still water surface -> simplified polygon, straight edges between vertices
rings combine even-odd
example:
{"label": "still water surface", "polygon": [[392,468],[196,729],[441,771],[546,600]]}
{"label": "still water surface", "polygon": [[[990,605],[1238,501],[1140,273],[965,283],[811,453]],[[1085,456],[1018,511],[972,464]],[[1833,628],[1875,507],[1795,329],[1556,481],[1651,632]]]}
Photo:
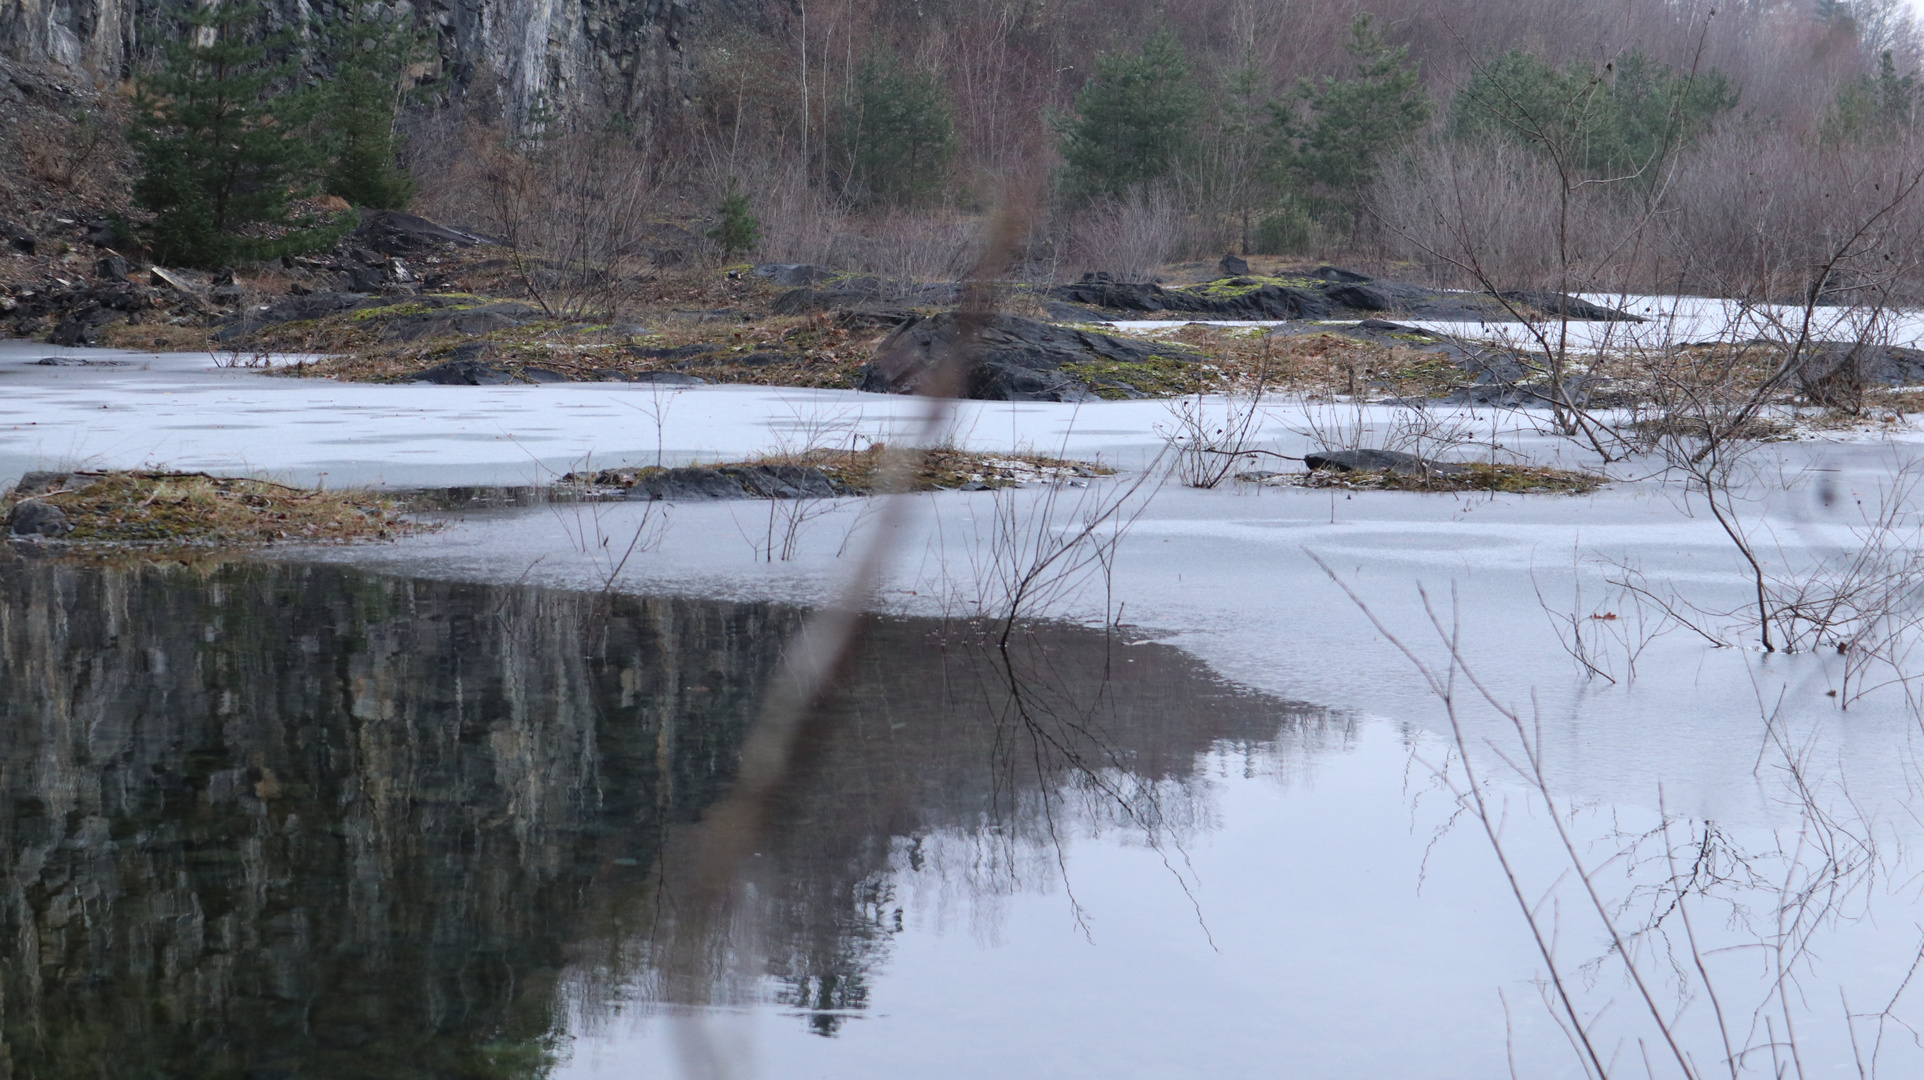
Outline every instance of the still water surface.
{"label": "still water surface", "polygon": [[[662,884],[687,857],[674,840],[727,786],[738,741],[801,610],[763,604],[601,596],[381,577],[341,568],[235,564],[204,571],[75,569],[28,561],[3,567],[5,695],[0,696],[0,867],[0,981],[6,1068],[15,1076],[509,1076],[609,1060],[597,1038],[635,1035],[619,1017],[673,1002],[675,982],[651,968],[651,946],[663,932]],[[1215,824],[1201,772],[1265,753],[1285,727],[1341,744],[1345,728],[1317,710],[1232,690],[1176,650],[1063,627],[1026,634],[1007,661],[964,627],[886,619],[872,625],[756,867],[749,933],[722,946],[699,999],[769,1009],[794,1033],[830,1039],[871,1017],[897,941],[934,909],[959,912],[953,934],[993,954],[996,901],[1027,889],[1048,902],[1062,935],[1086,952],[1105,914],[1065,895],[1063,868],[1078,837],[1113,831],[1157,865],[1145,887],[1178,906],[1173,934],[1207,953],[1182,842]],[[929,893],[915,913],[904,892]]]}
{"label": "still water surface", "polygon": [[[0,570],[0,1078],[672,1076],[690,1031],[754,1074],[771,1076],[1466,1077],[1584,1075],[1532,982],[1537,962],[1487,847],[1433,779],[1436,743],[1410,729],[1235,689],[1178,649],[1078,627],[1033,627],[1004,655],[966,624],[876,619],[822,716],[734,909],[692,962],[668,961],[667,940],[686,923],[674,890],[694,861],[690,827],[726,793],[740,740],[802,609],[762,603],[622,596],[410,579],[338,567],[245,563],[179,570],[84,568],[13,559]],[[1874,930],[1829,944],[1864,972],[1901,978],[1914,934]],[[1593,968],[1590,1005],[1607,1013],[1622,981]],[[1597,960],[1605,946],[1572,921],[1572,963]],[[1512,855],[1553,867],[1542,839],[1517,831]],[[1846,1046],[1815,1035],[1806,1052],[1844,1064]]]}

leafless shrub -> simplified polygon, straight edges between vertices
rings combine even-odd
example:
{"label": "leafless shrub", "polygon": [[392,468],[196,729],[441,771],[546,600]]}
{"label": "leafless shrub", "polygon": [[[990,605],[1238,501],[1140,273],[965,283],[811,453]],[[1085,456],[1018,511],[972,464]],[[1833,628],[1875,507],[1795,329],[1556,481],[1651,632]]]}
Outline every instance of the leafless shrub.
{"label": "leafless shrub", "polygon": [[1868,292],[1883,291],[1894,298],[1914,296],[1916,264],[1909,256],[1887,261],[1898,236],[1917,233],[1924,210],[1915,199],[1892,197],[1907,190],[1924,160],[1924,147],[1904,143],[1871,147],[1818,144],[1783,131],[1732,126],[1680,158],[1674,180],[1665,192],[1665,213],[1650,233],[1648,247],[1659,261],[1653,280],[1667,279],[1704,294],[1737,298],[1756,304],[1799,304],[1813,298],[1825,305],[1864,306]]}
{"label": "leafless shrub", "polygon": [[249,344],[245,338],[240,338],[224,347],[211,348],[208,354],[216,368],[264,368],[273,366],[275,353],[257,344]]}
{"label": "leafless shrub", "polygon": [[[1537,954],[1541,995],[1587,1078],[1656,1074],[1655,1059],[1684,1079],[1803,1075],[1798,1014],[1813,1011],[1808,978],[1822,934],[1859,915],[1885,864],[1870,822],[1853,806],[1847,789],[1831,800],[1812,769],[1810,749],[1792,740],[1776,714],[1765,714],[1765,752],[1775,751],[1780,798],[1792,821],[1762,849],[1745,848],[1712,821],[1693,821],[1670,812],[1659,789],[1655,823],[1640,829],[1614,823],[1602,841],[1586,836],[1583,809],[1551,783],[1541,718],[1506,704],[1464,659],[1464,631],[1454,605],[1440,613],[1425,592],[1421,600],[1444,654],[1432,662],[1388,625],[1322,559],[1315,560],[1424,680],[1447,719],[1449,753],[1430,768],[1492,850]],[[1515,830],[1524,821],[1543,821],[1556,854],[1546,883],[1539,883],[1518,857]],[[1879,1013],[1853,1013],[1842,986],[1842,1018],[1855,1048],[1858,1023],[1911,1027],[1897,1011],[1913,978],[1907,974]],[[1574,961],[1568,957],[1566,913],[1603,941],[1602,956]],[[1591,1001],[1607,970],[1618,974],[1631,1000],[1627,1014],[1611,1000]],[[1499,776],[1522,784],[1531,806],[1517,808],[1498,786]],[[1489,739],[1470,734],[1471,713],[1489,713],[1498,723]],[[1711,1025],[1686,1025],[1684,1014],[1694,1000],[1707,1002]],[[1763,962],[1734,969],[1719,962],[1730,952],[1759,957]],[[1877,1076],[1877,1059],[1859,1051],[1859,1076]],[[1718,947],[1705,928],[1736,936],[1737,947]],[[1706,906],[1717,910],[1717,920],[1699,920]],[[1911,973],[1924,958],[1921,944]]]}
{"label": "leafless shrub", "polygon": [[1590,282],[1609,276],[1598,260],[1623,234],[1626,216],[1603,188],[1580,188],[1566,207],[1555,166],[1534,150],[1508,139],[1481,141],[1448,140],[1430,143],[1384,172],[1374,192],[1373,211],[1388,227],[1392,255],[1423,261],[1440,285],[1458,287],[1547,288],[1558,284],[1563,270],[1556,242],[1562,214],[1568,211],[1573,276]]}
{"label": "leafless shrub", "polygon": [[1264,402],[1269,374],[1269,339],[1265,337],[1265,351],[1252,386],[1222,395],[1206,395],[1200,387],[1194,395],[1172,399],[1167,406],[1171,423],[1157,426],[1157,432],[1174,460],[1174,470],[1185,487],[1215,489],[1255,457],[1251,446],[1261,431],[1267,413]]}
{"label": "leafless shrub", "polygon": [[1066,226],[1072,261],[1089,269],[1113,274],[1120,280],[1147,281],[1161,265],[1194,254],[1198,248],[1193,224],[1187,220],[1174,196],[1165,189],[1137,189],[1118,199],[1099,201],[1073,214]]}
{"label": "leafless shrub", "polygon": [[1914,462],[1903,466],[1872,508],[1866,507],[1840,557],[1824,560],[1807,573],[1771,575],[1772,610],[1782,647],[1788,652],[1833,649],[1845,659],[1838,697],[1843,708],[1870,691],[1894,681],[1908,688],[1914,676],[1907,661],[1924,636],[1924,528],[1920,522],[1914,500],[1924,476]]}
{"label": "leafless shrub", "polygon": [[1587,678],[1600,678],[1613,685],[1629,685],[1635,681],[1639,659],[1650,644],[1678,627],[1669,609],[1653,602],[1640,582],[1637,587],[1611,582],[1611,592],[1599,603],[1585,602],[1581,566],[1573,555],[1572,566],[1572,596],[1568,612],[1547,598],[1533,568],[1531,578],[1540,606],[1548,618],[1560,644]]}
{"label": "leafless shrub", "polygon": [[[1858,499],[1859,517],[1842,538],[1814,536],[1811,545],[1820,552],[1813,558],[1780,546],[1767,550],[1734,509],[1730,483],[1718,494],[1717,506],[1743,538],[1739,549],[1751,567],[1756,602],[1738,610],[1711,609],[1678,594],[1672,585],[1653,582],[1632,567],[1618,566],[1611,582],[1623,594],[1658,608],[1671,625],[1689,629],[1712,645],[1729,646],[1743,633],[1758,632],[1769,649],[1790,652],[1832,651],[1844,659],[1836,697],[1844,709],[1872,691],[1895,685],[1917,702],[1912,687],[1918,676],[1910,661],[1924,638],[1924,519],[1917,502],[1924,471],[1911,462],[1901,467],[1869,503]],[[1818,481],[1820,502],[1829,506],[1838,498],[1827,477]]]}
{"label": "leafless shrub", "polygon": [[1308,403],[1293,418],[1292,429],[1322,450],[1378,449],[1401,452],[1431,459],[1477,441],[1480,434],[1475,428],[1470,414],[1447,407],[1431,407],[1418,403],[1375,405],[1359,400]]}
{"label": "leafless shrub", "polygon": [[942,211],[897,210],[848,223],[852,231],[834,241],[829,260],[837,268],[877,275],[910,288],[919,283],[954,281],[980,258],[980,228],[976,222]]}
{"label": "leafless shrub", "polygon": [[551,318],[616,317],[630,292],[630,279],[648,265],[644,241],[667,164],[646,145],[611,131],[583,130],[511,138],[486,128],[469,129],[469,156],[463,180],[473,185],[485,227],[498,234],[507,245],[516,273],[527,293]]}
{"label": "leafless shrub", "polygon": [[612,592],[634,556],[657,549],[666,537],[671,518],[669,504],[650,500],[643,502],[640,520],[636,521],[624,544],[618,534],[610,531],[608,520],[612,504],[594,501],[550,505],[575,551],[595,561],[597,574],[603,579],[603,593]]}
{"label": "leafless shrub", "polygon": [[[957,600],[971,617],[991,619],[1000,626],[999,641],[1005,647],[1018,624],[1073,601],[1098,580],[1108,597],[1116,552],[1121,540],[1158,491],[1164,467],[1160,457],[1133,475],[1113,482],[1060,480],[1048,484],[1037,498],[1027,498],[1020,489],[1006,488],[993,492],[994,512],[986,531],[969,550],[972,575],[963,585],[971,591]],[[1114,606],[1105,599],[1105,612]]]}

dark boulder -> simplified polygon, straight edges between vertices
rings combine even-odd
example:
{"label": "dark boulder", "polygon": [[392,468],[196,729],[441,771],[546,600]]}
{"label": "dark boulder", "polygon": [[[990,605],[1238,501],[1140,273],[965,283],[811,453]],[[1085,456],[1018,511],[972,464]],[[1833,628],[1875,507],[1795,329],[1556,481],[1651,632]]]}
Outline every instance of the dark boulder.
{"label": "dark boulder", "polygon": [[133,238],[121,232],[113,219],[98,219],[89,224],[85,242],[97,248],[132,248],[138,245]]}
{"label": "dark boulder", "polygon": [[107,304],[89,300],[76,307],[53,328],[47,339],[50,344],[66,347],[97,346],[105,343],[104,332],[106,327],[126,321],[127,314]]}
{"label": "dark boulder", "polygon": [[1817,342],[1809,346],[1796,372],[1800,389],[1813,404],[1855,412],[1862,407],[1864,391],[1872,386],[1915,385],[1924,382],[1924,351],[1864,342]]}
{"label": "dark boulder", "polygon": [[1370,282],[1375,279],[1368,275],[1328,265],[1321,265],[1309,276],[1326,281],[1337,283],[1350,283],[1357,284]]}
{"label": "dark boulder", "polygon": [[381,341],[388,343],[401,343],[447,335],[477,336],[522,326],[538,317],[537,309],[527,304],[513,301],[498,301],[471,307],[452,307],[398,316],[385,322],[380,331]]}
{"label": "dark boulder", "polygon": [[990,314],[973,320],[952,312],[915,320],[900,327],[879,345],[875,360],[864,368],[857,388],[873,392],[906,393],[920,392],[945,360],[966,341],[968,352],[960,396],[981,400],[1016,400],[1081,401],[1095,396],[1088,382],[1063,369],[1064,365],[1100,363],[1125,367],[1113,384],[1127,383],[1126,367],[1193,362],[1200,357],[1156,343],[1073,329],[1015,316]]}
{"label": "dark boulder", "polygon": [[355,243],[386,256],[405,257],[464,247],[498,243],[495,238],[466,230],[445,226],[414,214],[388,210],[362,210],[360,223],[350,236]]}
{"label": "dark boulder", "polygon": [[125,283],[129,281],[130,264],[126,259],[116,254],[107,256],[96,260],[94,268],[96,276],[111,283]]}
{"label": "dark boulder", "polygon": [[1336,304],[1356,311],[1379,312],[1390,310],[1393,305],[1391,298],[1382,290],[1371,285],[1338,281],[1327,285],[1322,289],[1323,295]]}
{"label": "dark boulder", "polygon": [[1323,318],[1329,316],[1332,307],[1324,297],[1308,290],[1245,279],[1238,285],[1234,279],[1194,289],[1166,289],[1153,283],[1130,283],[1107,280],[1107,275],[1086,275],[1083,281],[1046,290],[1045,298],[1114,310],[1158,314],[1191,315],[1230,320],[1282,320]]}
{"label": "dark boulder", "polygon": [[1551,315],[1575,320],[1641,322],[1646,321],[1641,317],[1578,298],[1548,291],[1503,291],[1495,295],[1513,304],[1523,305]]}
{"label": "dark boulder", "polygon": [[245,312],[221,324],[214,334],[215,340],[225,342],[243,338],[265,327],[289,322],[315,320],[353,308],[369,299],[367,294],[321,290],[278,299],[264,309]]}
{"label": "dark boulder", "polygon": [[376,293],[387,283],[388,276],[384,267],[379,268],[362,265],[346,264],[341,271],[346,277],[349,287],[352,291],[364,293]]}
{"label": "dark boulder", "polygon": [[1390,472],[1402,475],[1451,475],[1465,472],[1466,465],[1437,461],[1402,452],[1371,449],[1327,450],[1306,455],[1304,459],[1305,464],[1311,471],[1358,472]]}
{"label": "dark boulder", "polygon": [[1108,274],[1085,274],[1082,281],[1045,290],[1042,300],[1085,305],[1128,314],[1122,318],[1195,316],[1203,319],[1263,321],[1318,320],[1390,312],[1443,321],[1512,321],[1516,318],[1503,301],[1574,319],[1604,321],[1642,321],[1637,316],[1561,294],[1538,292],[1492,294],[1450,291],[1374,279],[1366,275],[1325,265],[1288,285],[1239,275],[1201,285],[1169,290],[1153,283],[1114,281]]}
{"label": "dark boulder", "polygon": [[416,374],[414,381],[440,385],[461,386],[491,386],[512,384],[515,380],[511,373],[476,359],[452,359]]}
{"label": "dark boulder", "polygon": [[30,499],[16,505],[9,516],[8,523],[10,534],[16,536],[58,536],[72,531],[72,524],[62,510],[56,506],[37,499]]}
{"label": "dark boulder", "polygon": [[79,490],[97,481],[98,475],[52,470],[32,470],[24,473],[12,492],[16,498],[26,499],[65,490]]}
{"label": "dark boulder", "polygon": [[631,347],[630,352],[638,358],[677,361],[712,353],[723,351],[721,346],[708,343],[695,343],[687,345],[668,347]]}
{"label": "dark boulder", "polygon": [[753,276],[767,278],[776,285],[793,288],[811,286],[845,276],[843,272],[827,267],[804,263],[786,264],[771,264],[757,265],[752,271]]}
{"label": "dark boulder", "polygon": [[1219,270],[1227,277],[1236,277],[1246,275],[1251,271],[1246,260],[1233,254],[1227,254],[1219,261]]}

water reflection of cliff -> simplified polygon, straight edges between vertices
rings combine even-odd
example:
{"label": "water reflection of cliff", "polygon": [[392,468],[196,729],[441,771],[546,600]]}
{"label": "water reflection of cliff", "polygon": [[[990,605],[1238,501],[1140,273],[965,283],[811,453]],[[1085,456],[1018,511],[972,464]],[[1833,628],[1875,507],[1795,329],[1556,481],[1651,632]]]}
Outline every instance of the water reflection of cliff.
{"label": "water reflection of cliff", "polygon": [[[560,987],[650,984],[648,945],[662,930],[655,890],[679,865],[674,838],[724,791],[742,729],[800,611],[768,605],[599,596],[375,577],[337,568],[239,565],[202,573],[84,569],[12,561],[0,571],[0,1076],[509,1076],[539,1073],[560,1027]],[[1102,633],[1054,628],[1023,639],[1010,666],[933,623],[893,620],[872,627],[757,874],[770,971],[825,1032],[845,1010],[859,1009],[892,925],[888,864],[938,829],[1009,838],[995,853],[1101,806],[1121,825],[1165,837],[1197,753],[1222,740],[1264,741],[1308,714],[1222,687],[1172,648],[1112,647]]]}

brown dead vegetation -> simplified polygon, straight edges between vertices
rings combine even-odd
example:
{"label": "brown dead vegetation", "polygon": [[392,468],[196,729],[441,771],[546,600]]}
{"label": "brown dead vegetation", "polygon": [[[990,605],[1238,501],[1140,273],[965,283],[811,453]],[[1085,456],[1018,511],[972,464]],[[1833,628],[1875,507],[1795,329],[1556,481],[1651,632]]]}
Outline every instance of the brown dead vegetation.
{"label": "brown dead vegetation", "polygon": [[[423,527],[402,517],[391,498],[366,491],[327,491],[292,487],[265,480],[162,471],[111,471],[72,474],[62,488],[31,498],[59,507],[73,527],[59,539],[71,544],[169,548],[180,547],[217,548],[250,547],[280,542],[333,543],[390,539]],[[8,514],[23,500],[9,492],[0,503]]]}
{"label": "brown dead vegetation", "polygon": [[1475,492],[1523,494],[1549,493],[1579,495],[1592,493],[1608,481],[1604,476],[1541,466],[1487,463],[1464,463],[1460,470],[1413,473],[1387,471],[1339,471],[1313,470],[1300,473],[1251,472],[1238,475],[1237,480],[1265,485],[1353,491],[1391,491],[1460,493]]}
{"label": "brown dead vegetation", "polygon": [[[1050,483],[1113,475],[1116,470],[1099,462],[1077,461],[1033,453],[987,454],[940,446],[919,455],[909,481],[910,490],[924,492],[966,489],[997,489],[1035,483]],[[800,452],[767,454],[740,461],[714,463],[703,467],[716,469],[775,465],[804,467],[819,471],[849,494],[869,494],[875,492],[886,446],[876,442],[860,450],[820,448]],[[656,467],[569,473],[560,481],[564,486],[582,488],[629,488],[664,469]]]}

